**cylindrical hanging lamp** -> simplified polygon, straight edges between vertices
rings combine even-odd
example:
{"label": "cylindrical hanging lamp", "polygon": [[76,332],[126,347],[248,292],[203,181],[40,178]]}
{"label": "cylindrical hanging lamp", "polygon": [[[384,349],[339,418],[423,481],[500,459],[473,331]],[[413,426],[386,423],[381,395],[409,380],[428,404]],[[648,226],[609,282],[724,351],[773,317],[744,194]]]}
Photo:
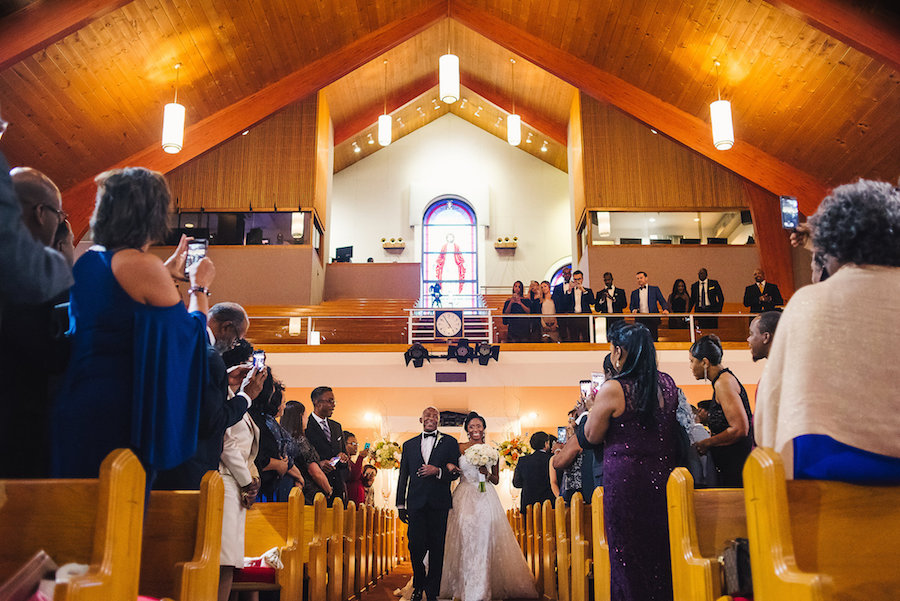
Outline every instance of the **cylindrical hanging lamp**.
{"label": "cylindrical hanging lamp", "polygon": [[378,117],[378,130],[377,135],[379,144],[382,146],[386,146],[390,144],[392,140],[392,121],[390,115],[383,114]]}
{"label": "cylindrical hanging lamp", "polygon": [[515,114],[510,114],[507,118],[507,138],[509,145],[518,146],[521,141],[521,119],[519,115]]}
{"label": "cylindrical hanging lamp", "polygon": [[718,150],[728,150],[733,146],[735,138],[733,128],[731,109],[730,102],[725,100],[718,100],[710,103],[710,109],[713,141],[715,146]]}
{"label": "cylindrical hanging lamp", "polygon": [[175,64],[176,74],[175,97],[174,102],[166,104],[164,108],[164,118],[162,134],[162,147],[165,152],[173,154],[181,151],[183,147],[185,115],[186,115],[185,107],[177,102],[178,84],[178,71],[181,67],[181,63]]}
{"label": "cylindrical hanging lamp", "polygon": [[455,55],[449,53],[440,57],[439,62],[439,85],[441,101],[447,104],[453,104],[459,99],[460,93],[459,58]]}

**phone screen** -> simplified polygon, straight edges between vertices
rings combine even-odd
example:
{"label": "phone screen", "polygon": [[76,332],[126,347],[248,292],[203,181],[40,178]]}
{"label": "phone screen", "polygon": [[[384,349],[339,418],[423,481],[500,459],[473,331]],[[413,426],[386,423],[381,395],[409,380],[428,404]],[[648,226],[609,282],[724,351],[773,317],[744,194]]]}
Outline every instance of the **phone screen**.
{"label": "phone screen", "polygon": [[557,439],[560,444],[566,444],[567,432],[565,426],[561,426],[557,428]]}
{"label": "phone screen", "polygon": [[368,442],[366,442],[364,446],[364,451],[369,449],[370,447],[370,443]]}
{"label": "phone screen", "polygon": [[596,393],[605,381],[605,374],[602,372],[591,372],[592,389],[594,394]]}
{"label": "phone screen", "polygon": [[593,384],[592,380],[581,380],[580,383],[581,399],[588,399],[591,395],[592,384]]}
{"label": "phone screen", "polygon": [[193,264],[198,262],[207,255],[208,240],[204,239],[196,239],[189,242],[187,252],[185,264],[185,277],[188,277],[190,268]]}
{"label": "phone screen", "polygon": [[266,356],[265,351],[261,350],[257,350],[253,352],[253,367],[259,371],[265,368],[265,364]]}
{"label": "phone screen", "polygon": [[334,466],[340,461],[340,457],[338,456],[334,456],[336,457],[331,458],[329,462],[332,466]]}
{"label": "phone screen", "polygon": [[795,230],[799,225],[799,211],[797,198],[789,196],[780,196],[782,223],[784,229],[789,230]]}

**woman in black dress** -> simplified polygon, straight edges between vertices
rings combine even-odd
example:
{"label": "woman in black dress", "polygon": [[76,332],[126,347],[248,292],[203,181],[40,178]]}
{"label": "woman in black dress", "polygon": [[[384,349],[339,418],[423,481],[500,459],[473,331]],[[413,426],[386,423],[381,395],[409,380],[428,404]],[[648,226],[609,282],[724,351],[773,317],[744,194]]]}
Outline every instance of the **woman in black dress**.
{"label": "woman in black dress", "polygon": [[[679,278],[675,280],[672,291],[668,299],[669,309],[671,313],[687,313],[689,305],[690,297],[687,291],[685,280]],[[688,329],[689,323],[686,317],[669,317],[669,329]]]}
{"label": "woman in black dress", "polygon": [[718,336],[708,335],[696,341],[690,349],[690,366],[696,379],[708,379],[713,387],[713,396],[708,408],[708,424],[711,436],[694,444],[701,455],[709,452],[713,459],[717,473],[717,484],[721,487],[742,487],[742,468],[753,446],[752,417],[748,396],[743,386],[732,372],[721,364],[723,352]]}
{"label": "woman in black dress", "polygon": [[[522,281],[516,281],[513,285],[512,292],[514,293],[504,302],[503,315],[526,315],[531,313],[531,305],[528,299],[524,297],[524,287]],[[531,319],[522,317],[503,317],[503,323],[508,326],[506,342],[528,342],[530,338]]]}

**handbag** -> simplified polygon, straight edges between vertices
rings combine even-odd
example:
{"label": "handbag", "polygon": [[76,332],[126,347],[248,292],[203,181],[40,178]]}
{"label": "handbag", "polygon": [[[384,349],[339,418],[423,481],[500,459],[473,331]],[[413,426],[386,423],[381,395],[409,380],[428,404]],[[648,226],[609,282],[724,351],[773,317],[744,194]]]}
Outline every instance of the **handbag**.
{"label": "handbag", "polygon": [[722,567],[723,593],[735,597],[753,598],[753,591],[748,538],[736,538],[730,540],[719,560]]}

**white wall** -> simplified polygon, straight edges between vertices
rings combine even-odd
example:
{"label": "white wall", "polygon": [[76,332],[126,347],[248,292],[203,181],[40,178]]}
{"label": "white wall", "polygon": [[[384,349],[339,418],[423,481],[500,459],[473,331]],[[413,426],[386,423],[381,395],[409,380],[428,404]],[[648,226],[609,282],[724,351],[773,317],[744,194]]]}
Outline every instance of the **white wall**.
{"label": "white wall", "polygon": [[[490,224],[479,232],[480,255],[479,276],[481,285],[510,287],[515,280],[541,279],[551,264],[571,253],[568,175],[450,113],[336,174],[331,202],[331,248],[354,245],[354,262],[362,262],[372,256],[376,262],[418,262],[421,258],[421,227],[409,227],[410,187],[434,189],[437,182],[442,193],[466,195],[466,191],[488,188],[489,192],[489,216],[478,215],[479,223],[487,220]],[[518,236],[518,247],[514,253],[498,252],[492,245],[497,238]],[[402,253],[385,251],[380,245],[383,238],[402,237],[407,244]]]}

